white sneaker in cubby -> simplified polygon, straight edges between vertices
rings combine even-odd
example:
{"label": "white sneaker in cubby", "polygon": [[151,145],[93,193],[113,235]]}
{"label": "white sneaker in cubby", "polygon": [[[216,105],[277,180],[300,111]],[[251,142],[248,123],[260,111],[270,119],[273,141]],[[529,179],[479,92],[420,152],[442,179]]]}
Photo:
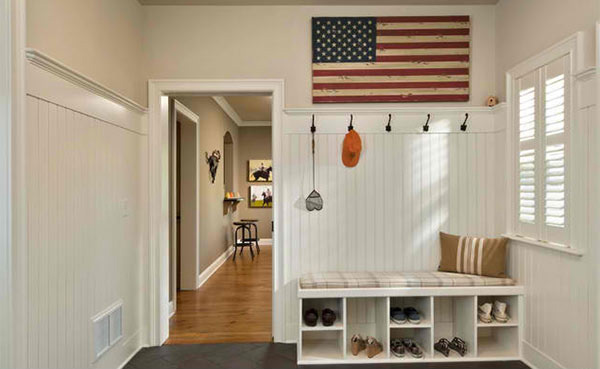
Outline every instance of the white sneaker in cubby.
{"label": "white sneaker in cubby", "polygon": [[500,323],[504,323],[508,322],[510,318],[506,312],[507,308],[507,304],[503,302],[499,301],[496,300],[493,305],[492,313],[493,317],[496,321]]}

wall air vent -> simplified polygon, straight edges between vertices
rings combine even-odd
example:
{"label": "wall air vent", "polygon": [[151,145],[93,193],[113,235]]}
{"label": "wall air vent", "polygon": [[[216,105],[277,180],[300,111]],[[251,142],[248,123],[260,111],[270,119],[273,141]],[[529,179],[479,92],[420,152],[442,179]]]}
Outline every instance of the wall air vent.
{"label": "wall air vent", "polygon": [[97,360],[123,337],[122,310],[122,301],[119,301],[92,318],[92,331],[93,353],[92,362]]}

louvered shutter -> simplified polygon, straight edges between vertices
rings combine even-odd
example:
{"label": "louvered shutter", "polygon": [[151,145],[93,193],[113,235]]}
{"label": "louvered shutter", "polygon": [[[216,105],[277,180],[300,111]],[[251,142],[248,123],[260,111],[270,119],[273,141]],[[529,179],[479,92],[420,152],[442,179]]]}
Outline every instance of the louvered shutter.
{"label": "louvered shutter", "polygon": [[542,72],[544,83],[543,107],[544,111],[543,126],[544,171],[543,176],[544,197],[543,210],[544,218],[542,234],[543,239],[558,243],[567,243],[566,229],[567,225],[567,160],[568,136],[567,132],[568,114],[566,106],[569,97],[568,84],[568,58],[562,58],[544,67]]}
{"label": "louvered shutter", "polygon": [[570,93],[569,88],[569,58],[563,57],[533,71],[516,80],[515,98],[516,114],[515,118],[518,125],[518,150],[517,167],[518,171],[517,230],[519,234],[539,240],[568,245],[568,147]]}
{"label": "louvered shutter", "polygon": [[536,132],[537,102],[536,83],[535,73],[523,77],[518,81],[517,102],[518,137],[519,141],[518,166],[518,210],[519,232],[521,235],[533,237],[537,236],[537,230],[536,226],[537,216],[537,198],[536,191],[537,187],[536,170]]}

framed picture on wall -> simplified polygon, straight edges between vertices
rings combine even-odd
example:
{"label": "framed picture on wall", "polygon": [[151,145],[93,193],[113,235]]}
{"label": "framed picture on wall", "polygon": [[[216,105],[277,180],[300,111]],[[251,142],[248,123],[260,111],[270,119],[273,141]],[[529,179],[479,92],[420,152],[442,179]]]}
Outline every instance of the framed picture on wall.
{"label": "framed picture on wall", "polygon": [[248,165],[248,182],[272,182],[272,159],[262,159],[260,160],[249,160]]}
{"label": "framed picture on wall", "polygon": [[272,185],[250,185],[250,197],[249,206],[252,208],[272,208],[272,197],[273,199],[272,191]]}

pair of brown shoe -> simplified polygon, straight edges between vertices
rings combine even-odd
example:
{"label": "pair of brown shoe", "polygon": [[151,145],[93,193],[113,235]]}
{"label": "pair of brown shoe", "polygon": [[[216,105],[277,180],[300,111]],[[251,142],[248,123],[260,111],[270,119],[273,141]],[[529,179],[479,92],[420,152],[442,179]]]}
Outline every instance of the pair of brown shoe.
{"label": "pair of brown shoe", "polygon": [[383,350],[382,344],[373,337],[367,336],[366,340],[362,338],[359,334],[354,334],[351,339],[351,350],[353,355],[357,356],[359,352],[365,349],[367,354],[368,358],[371,358],[382,352]]}

